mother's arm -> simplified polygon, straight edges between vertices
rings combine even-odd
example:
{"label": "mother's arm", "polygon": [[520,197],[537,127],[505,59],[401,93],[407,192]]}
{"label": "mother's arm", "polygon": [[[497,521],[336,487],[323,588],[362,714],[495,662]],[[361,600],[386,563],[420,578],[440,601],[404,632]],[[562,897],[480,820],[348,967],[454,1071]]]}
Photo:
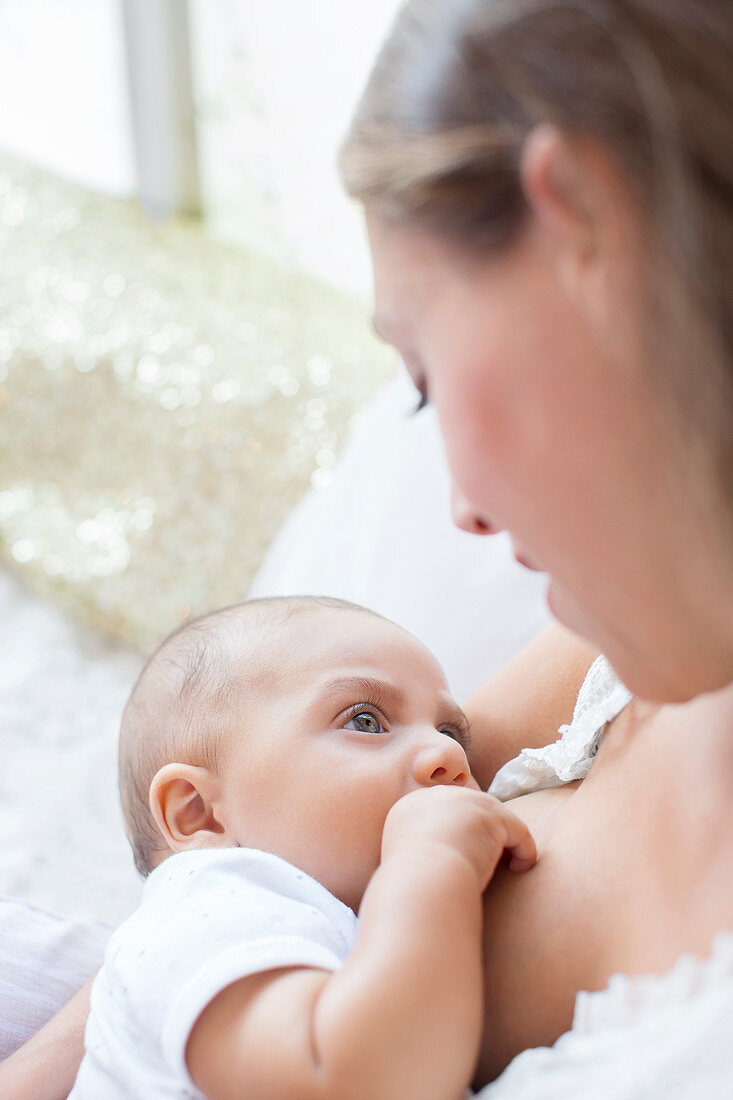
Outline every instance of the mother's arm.
{"label": "mother's arm", "polygon": [[586,642],[557,624],[553,624],[477,691],[464,706],[471,728],[470,762],[472,770],[482,789],[487,789],[499,768],[526,747],[538,747],[556,741],[559,726],[570,721],[579,689],[592,662],[599,653]]}
{"label": "mother's arm", "polygon": [[89,1001],[92,981],[80,989],[62,1009],[25,1043],[0,1063],[0,1095],[5,1100],[65,1100],[72,1088],[84,1053],[83,1036],[89,1009]]}

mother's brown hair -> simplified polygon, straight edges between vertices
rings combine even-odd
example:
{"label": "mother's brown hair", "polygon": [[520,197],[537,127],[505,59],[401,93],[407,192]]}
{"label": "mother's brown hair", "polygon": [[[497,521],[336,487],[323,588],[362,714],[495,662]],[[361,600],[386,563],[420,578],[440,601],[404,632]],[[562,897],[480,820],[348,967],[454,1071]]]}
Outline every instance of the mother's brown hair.
{"label": "mother's brown hair", "polygon": [[642,303],[649,357],[665,395],[699,443],[733,502],[733,323],[729,301],[733,275],[733,18],[730,0],[410,0],[401,11],[376,63],[341,152],[341,171],[347,190],[384,221],[424,229],[475,252],[507,246],[520,233],[527,209],[519,174],[523,142],[534,126],[551,123],[569,137],[591,139],[611,152],[640,211],[645,240],[647,300]]}

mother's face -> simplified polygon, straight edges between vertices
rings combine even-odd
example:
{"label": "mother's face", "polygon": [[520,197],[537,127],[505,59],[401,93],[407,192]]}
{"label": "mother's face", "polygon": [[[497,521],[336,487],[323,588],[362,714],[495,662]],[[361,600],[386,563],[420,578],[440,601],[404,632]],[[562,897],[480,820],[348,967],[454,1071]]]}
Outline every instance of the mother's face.
{"label": "mother's face", "polygon": [[633,266],[621,239],[603,244],[617,253],[615,270],[592,257],[587,240],[567,238],[553,226],[531,218],[521,240],[500,256],[470,260],[428,234],[392,227],[367,216],[374,267],[377,330],[400,351],[414,381],[436,407],[454,485],[454,519],[469,531],[508,529],[519,555],[550,574],[549,601],[558,619],[600,646],[631,689],[650,698],[685,698],[708,686],[699,651],[689,641],[692,607],[685,604],[694,526],[690,518],[689,473],[678,459],[685,446],[657,409],[635,338],[637,292],[632,278]]}

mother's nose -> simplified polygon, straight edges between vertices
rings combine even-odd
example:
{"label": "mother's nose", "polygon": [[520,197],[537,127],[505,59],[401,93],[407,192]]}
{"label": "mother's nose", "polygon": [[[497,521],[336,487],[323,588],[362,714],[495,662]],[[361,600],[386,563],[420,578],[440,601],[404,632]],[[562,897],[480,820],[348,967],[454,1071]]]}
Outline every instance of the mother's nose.
{"label": "mother's nose", "polygon": [[467,533],[485,535],[497,533],[497,528],[493,527],[490,522],[479,515],[467,499],[460,492],[453,484],[451,491],[451,512],[454,525]]}
{"label": "mother's nose", "polygon": [[435,739],[421,748],[416,754],[413,764],[413,775],[419,786],[446,785],[467,785],[470,777],[470,771],[464,750],[455,740],[448,735],[436,732]]}

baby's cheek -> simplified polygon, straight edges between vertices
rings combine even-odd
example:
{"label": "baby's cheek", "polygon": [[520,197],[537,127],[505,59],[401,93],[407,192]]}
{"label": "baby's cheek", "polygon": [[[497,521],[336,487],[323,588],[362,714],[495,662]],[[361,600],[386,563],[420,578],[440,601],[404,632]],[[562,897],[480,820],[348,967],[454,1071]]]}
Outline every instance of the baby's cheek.
{"label": "baby's cheek", "polygon": [[475,778],[472,773],[469,773],[469,779],[466,785],[470,788],[478,790],[481,790],[480,786],[478,782]]}

